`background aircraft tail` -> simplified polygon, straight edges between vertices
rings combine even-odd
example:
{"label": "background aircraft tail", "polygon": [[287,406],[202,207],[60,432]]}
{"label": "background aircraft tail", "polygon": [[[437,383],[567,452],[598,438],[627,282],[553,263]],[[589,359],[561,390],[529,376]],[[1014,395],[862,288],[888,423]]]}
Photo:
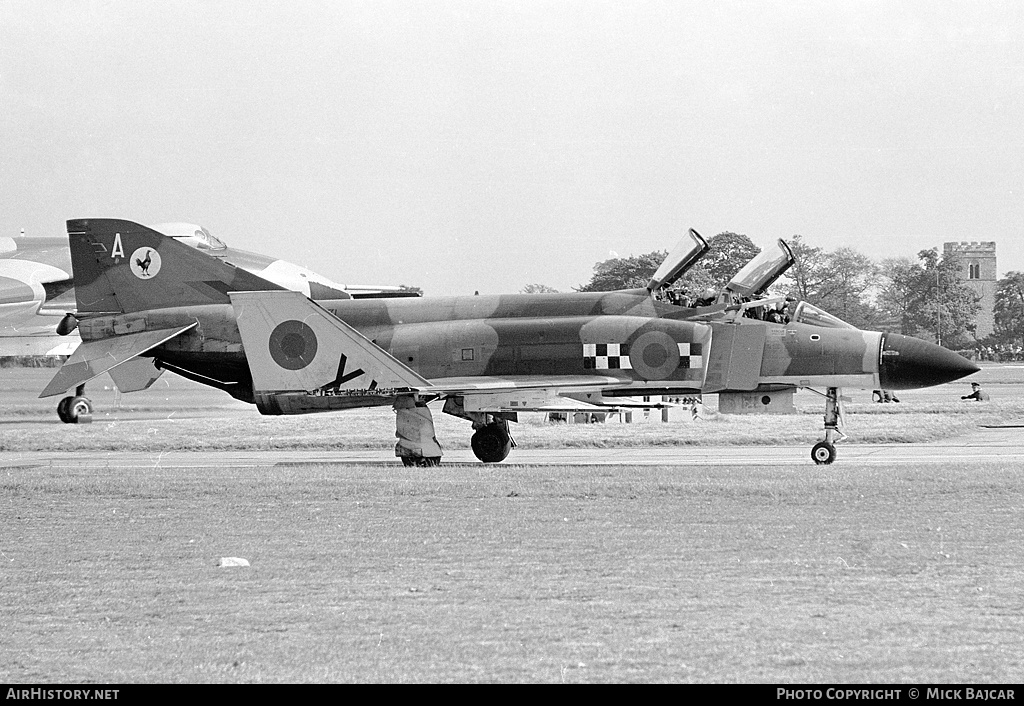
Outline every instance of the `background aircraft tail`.
{"label": "background aircraft tail", "polygon": [[255,275],[179,242],[145,226],[130,221],[114,219],[78,219],[66,221],[79,314],[116,314],[171,307],[231,303],[227,292],[278,290],[283,288]]}

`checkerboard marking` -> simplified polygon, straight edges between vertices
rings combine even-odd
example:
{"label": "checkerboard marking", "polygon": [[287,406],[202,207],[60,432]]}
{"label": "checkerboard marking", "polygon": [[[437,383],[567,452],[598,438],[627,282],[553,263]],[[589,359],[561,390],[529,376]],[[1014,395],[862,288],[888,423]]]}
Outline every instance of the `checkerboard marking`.
{"label": "checkerboard marking", "polygon": [[691,369],[698,369],[702,368],[702,343],[677,343],[680,356],[680,367]]}
{"label": "checkerboard marking", "polygon": [[629,357],[629,349],[628,344],[610,344],[583,344],[584,368],[600,370],[623,369],[632,369]]}
{"label": "checkerboard marking", "polygon": [[[621,369],[632,369],[629,357],[629,344],[609,344],[583,344],[584,369],[606,370]],[[686,369],[701,369],[703,365],[701,343],[677,343],[680,356],[679,367]]]}

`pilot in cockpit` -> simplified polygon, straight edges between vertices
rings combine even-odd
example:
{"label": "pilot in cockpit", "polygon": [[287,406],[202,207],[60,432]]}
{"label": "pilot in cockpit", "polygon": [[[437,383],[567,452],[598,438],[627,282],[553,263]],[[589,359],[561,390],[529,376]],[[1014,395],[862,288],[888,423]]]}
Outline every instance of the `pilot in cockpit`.
{"label": "pilot in cockpit", "polygon": [[694,303],[694,307],[701,307],[710,306],[715,303],[718,297],[718,293],[714,288],[709,288],[704,290]]}
{"label": "pilot in cockpit", "polygon": [[786,305],[783,301],[768,309],[765,319],[770,322],[782,324],[789,323],[790,319],[786,311]]}

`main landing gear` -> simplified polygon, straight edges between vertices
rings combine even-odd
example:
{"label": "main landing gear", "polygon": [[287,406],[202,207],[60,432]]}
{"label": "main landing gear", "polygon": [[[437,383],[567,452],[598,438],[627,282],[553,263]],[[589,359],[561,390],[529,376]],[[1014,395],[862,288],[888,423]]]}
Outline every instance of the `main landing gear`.
{"label": "main landing gear", "polygon": [[62,398],[57,407],[57,414],[61,421],[67,424],[72,424],[91,423],[93,409],[90,400],[84,396],[85,385],[83,384],[76,388],[75,395]]}
{"label": "main landing gear", "polygon": [[505,459],[516,445],[509,432],[508,421],[498,418],[488,423],[474,424],[475,431],[471,439],[472,450],[478,459],[485,463],[496,463]]}
{"label": "main landing gear", "polygon": [[[426,402],[410,395],[397,398],[394,404],[396,415],[396,435],[398,439],[395,449],[396,456],[400,458],[405,466],[430,467],[440,465],[442,450],[436,438],[432,416]],[[444,408],[444,412],[472,422],[474,432],[471,438],[471,446],[476,457],[485,464],[502,462],[516,445],[509,431],[508,420],[491,413],[466,411],[459,399],[447,398]]]}
{"label": "main landing gear", "polygon": [[425,401],[416,400],[413,396],[397,397],[394,403],[394,409],[396,413],[396,435],[398,439],[395,449],[395,455],[401,458],[404,465],[408,467],[414,466],[423,467],[439,466],[443,450],[436,438],[431,412]]}
{"label": "main landing gear", "polygon": [[814,445],[811,451],[811,458],[817,465],[827,465],[833,463],[836,457],[835,441],[844,436],[840,430],[841,419],[840,392],[839,388],[829,387],[825,394],[826,402],[824,420],[825,439]]}

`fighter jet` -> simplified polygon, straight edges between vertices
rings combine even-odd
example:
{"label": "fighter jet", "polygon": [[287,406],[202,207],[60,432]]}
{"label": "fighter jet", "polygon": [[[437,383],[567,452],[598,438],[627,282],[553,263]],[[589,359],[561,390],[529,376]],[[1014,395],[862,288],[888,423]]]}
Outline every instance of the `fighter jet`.
{"label": "fighter jet", "polygon": [[[56,324],[65,313],[75,305],[74,283],[67,236],[0,237],[0,355],[70,355],[80,343],[79,336],[57,337],[54,332]],[[202,226],[188,223],[163,223],[152,228],[213,257],[224,260],[286,288],[301,292],[315,300],[370,297],[395,297],[416,295],[410,288],[367,284],[339,284],[297,264],[228,246]],[[150,264],[143,252],[134,263],[141,273],[146,273]]]}
{"label": "fighter jet", "polygon": [[[55,396],[75,387],[77,396],[62,399],[57,413],[69,422],[81,413],[82,385],[100,373],[127,368],[134,375],[163,369],[220,389],[270,415],[314,413],[370,406],[391,406],[396,412],[396,454],[406,466],[437,466],[444,452],[436,437],[429,403],[471,423],[473,453],[484,463],[504,461],[514,444],[508,427],[520,412],[540,410],[565,396],[613,403],[617,397],[759,391],[790,387],[820,390],[825,402],[824,438],[811,449],[815,464],[834,462],[841,387],[900,390],[942,384],[975,372],[978,367],[949,350],[911,337],[795,321],[783,325],[742,315],[758,303],[724,301],[708,307],[684,307],[658,300],[659,291],[698,257],[704,240],[691,231],[646,288],[616,292],[322,301],[318,303],[127,220],[87,219],[67,221],[76,284],[77,310],[72,316],[84,342],[39,396]],[[152,259],[145,274],[134,263],[148,253]]]}

